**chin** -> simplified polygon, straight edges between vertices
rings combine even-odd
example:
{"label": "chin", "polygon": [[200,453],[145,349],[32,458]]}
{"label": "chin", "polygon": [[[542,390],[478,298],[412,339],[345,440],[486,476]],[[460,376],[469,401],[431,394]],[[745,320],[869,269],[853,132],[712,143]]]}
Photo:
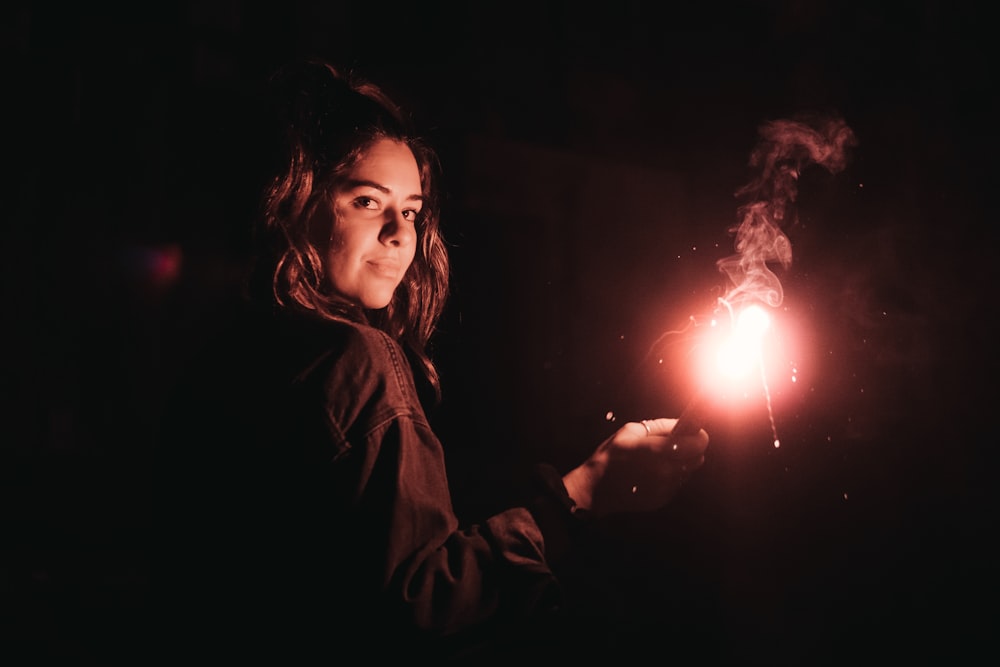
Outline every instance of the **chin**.
{"label": "chin", "polygon": [[360,302],[363,308],[370,310],[379,310],[387,307],[391,302],[399,283],[386,281],[384,284],[368,284],[364,290],[358,290],[355,298],[356,302]]}
{"label": "chin", "polygon": [[391,295],[385,298],[375,299],[363,299],[362,304],[365,309],[372,310],[378,310],[386,308],[391,301]]}

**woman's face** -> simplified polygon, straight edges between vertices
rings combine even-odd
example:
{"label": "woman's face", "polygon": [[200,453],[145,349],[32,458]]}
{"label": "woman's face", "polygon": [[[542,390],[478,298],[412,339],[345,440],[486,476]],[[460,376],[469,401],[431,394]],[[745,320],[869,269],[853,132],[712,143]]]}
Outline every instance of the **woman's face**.
{"label": "woman's face", "polygon": [[379,309],[388,305],[394,292],[414,258],[417,239],[415,223],[423,202],[419,168],[411,150],[403,144],[393,140],[380,139],[367,150],[349,173],[345,182],[333,194],[333,221],[326,261],[327,278],[336,293],[367,309]]}

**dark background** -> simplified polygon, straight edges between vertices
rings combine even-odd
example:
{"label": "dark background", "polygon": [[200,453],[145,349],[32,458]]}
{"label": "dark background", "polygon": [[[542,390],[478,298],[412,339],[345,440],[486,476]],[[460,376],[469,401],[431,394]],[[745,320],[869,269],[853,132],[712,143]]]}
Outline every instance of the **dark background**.
{"label": "dark background", "polygon": [[182,363],[219,322],[223,304],[236,293],[250,248],[249,223],[257,199],[255,92],[266,73],[292,56],[321,55],[357,69],[396,93],[440,151],[444,165],[445,231],[453,248],[454,288],[435,348],[446,398],[433,415],[447,450],[457,510],[470,520],[505,504],[510,474],[541,459],[568,470],[625,420],[678,414],[692,393],[686,336],[659,337],[709,309],[726,283],[714,262],[734,251],[728,229],[737,220],[735,192],[754,175],[748,161],[762,123],[814,112],[842,117],[859,139],[843,172],[807,169],[799,179],[792,266],[780,274],[785,293],[770,404],[781,446],[776,449],[762,392],[708,415],[712,443],[705,465],[673,505],[661,512],[609,522],[566,575],[584,607],[609,620],[596,641],[618,657],[686,655],[711,663],[852,664],[864,658],[942,657],[958,663],[988,648],[995,596],[991,477],[995,468],[991,415],[997,370],[991,302],[996,290],[992,204],[997,109],[988,14],[974,3],[719,2],[681,8],[653,3],[477,3],[472,7],[288,1],[267,6],[237,2],[176,3],[170,9],[14,3],[2,26],[5,73],[4,409],[2,446],[3,642],[30,655],[101,660],[127,656],[144,629],[149,455],[163,398]]}

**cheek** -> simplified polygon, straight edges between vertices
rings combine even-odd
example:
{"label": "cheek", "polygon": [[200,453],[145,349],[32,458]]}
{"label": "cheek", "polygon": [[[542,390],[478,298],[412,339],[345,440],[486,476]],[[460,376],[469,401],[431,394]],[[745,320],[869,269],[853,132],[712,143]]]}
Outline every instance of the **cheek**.
{"label": "cheek", "polygon": [[334,283],[337,282],[338,275],[342,273],[345,262],[344,255],[344,247],[342,239],[331,238],[324,257],[324,272],[328,280]]}
{"label": "cheek", "polygon": [[334,229],[327,240],[327,253],[333,255],[342,252],[346,244],[346,240],[342,234],[337,233]]}
{"label": "cheek", "polygon": [[336,286],[338,282],[341,282],[347,263],[348,265],[349,246],[348,241],[343,234],[338,233],[334,231],[328,242],[324,259],[324,271],[328,279]]}
{"label": "cheek", "polygon": [[354,242],[352,235],[350,232],[351,228],[345,226],[341,217],[334,218],[331,216],[328,224],[323,228],[324,238],[328,256],[341,256],[347,254],[350,250]]}

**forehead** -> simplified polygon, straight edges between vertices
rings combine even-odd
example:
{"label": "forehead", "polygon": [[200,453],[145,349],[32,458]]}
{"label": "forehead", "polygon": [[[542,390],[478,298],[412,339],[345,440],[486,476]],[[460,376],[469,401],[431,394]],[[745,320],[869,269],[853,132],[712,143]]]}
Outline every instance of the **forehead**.
{"label": "forehead", "polygon": [[362,152],[349,174],[351,180],[373,181],[403,194],[420,193],[421,189],[419,167],[411,149],[403,143],[392,139],[379,139]]}

